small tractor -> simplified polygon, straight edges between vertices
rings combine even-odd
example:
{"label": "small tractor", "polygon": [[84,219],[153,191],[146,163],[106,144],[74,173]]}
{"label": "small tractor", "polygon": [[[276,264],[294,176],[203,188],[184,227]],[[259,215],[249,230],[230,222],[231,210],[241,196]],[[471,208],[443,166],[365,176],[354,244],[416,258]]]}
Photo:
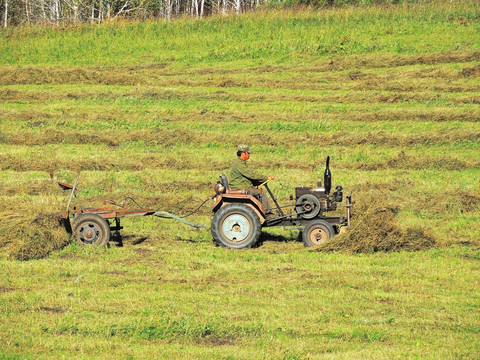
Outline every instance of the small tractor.
{"label": "small tractor", "polygon": [[[351,195],[347,195],[345,207],[346,211],[345,216],[328,216],[324,214],[337,209],[337,204],[343,201],[342,186],[336,186],[336,191],[331,194],[331,173],[329,167],[330,158],[327,156],[323,187],[320,181],[315,188],[309,187],[295,187],[295,204],[288,214],[282,210],[287,207],[281,207],[276,198],[269,188],[267,182],[262,183],[276,207],[274,215],[267,215],[258,197],[249,194],[248,190],[229,190],[228,179],[223,173],[214,188],[216,193],[211,224],[211,233],[216,244],[225,247],[238,249],[251,247],[257,244],[262,228],[277,226],[291,226],[303,228],[302,239],[305,246],[309,247],[322,244],[326,242],[339,232],[341,227],[350,227],[352,203]],[[293,200],[293,195],[289,198]]]}

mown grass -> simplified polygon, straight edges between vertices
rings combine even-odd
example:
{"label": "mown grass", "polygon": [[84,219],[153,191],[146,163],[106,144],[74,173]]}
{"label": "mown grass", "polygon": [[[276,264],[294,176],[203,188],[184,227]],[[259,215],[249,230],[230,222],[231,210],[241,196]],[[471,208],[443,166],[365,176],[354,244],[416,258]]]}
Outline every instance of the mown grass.
{"label": "mown grass", "polygon": [[114,357],[151,358],[177,357],[214,358],[346,358],[362,356],[373,358],[475,358],[478,351],[478,253],[463,249],[409,253],[346,256],[342,254],[324,254],[303,250],[300,244],[269,243],[261,248],[246,252],[236,252],[215,248],[206,243],[166,240],[154,246],[146,242],[136,246],[128,243],[122,248],[84,250],[72,246],[44,260],[21,263],[3,262],[1,279],[2,351],[7,354],[31,358],[58,356],[101,358],[107,353]]}
{"label": "mown grass", "polygon": [[[434,4],[310,11],[280,11],[195,21],[129,23],[62,28],[25,28],[0,32],[0,260],[1,356],[7,358],[77,357],[104,358],[106,354],[120,358],[477,358],[479,340],[478,287],[480,191],[480,64],[479,11],[475,1],[444,2]],[[295,186],[310,186],[322,179],[325,157],[330,154],[334,184],[341,184],[357,201],[357,229],[338,246],[365,254],[308,251],[297,241],[298,229],[264,231],[260,248],[242,252],[214,248],[209,230],[192,231],[180,223],[154,218],[125,219],[122,248],[113,243],[109,249],[79,249],[74,243],[59,251],[51,241],[42,249],[31,247],[29,254],[15,238],[38,213],[54,213],[65,208],[68,196],[55,185],[57,180],[72,183],[81,169],[77,206],[99,207],[105,199],[120,201],[130,195],[143,206],[186,215],[213,193],[212,187],[221,173],[228,171],[238,143],[249,143],[254,150],[252,164],[277,176],[271,187],[282,204],[287,204]],[[189,220],[208,225],[211,216],[208,204]],[[387,249],[371,241],[389,229],[385,239],[399,239]],[[379,250],[419,249],[423,245],[436,248],[417,252],[372,253]],[[50,257],[21,263],[10,258],[44,257],[50,251]]]}

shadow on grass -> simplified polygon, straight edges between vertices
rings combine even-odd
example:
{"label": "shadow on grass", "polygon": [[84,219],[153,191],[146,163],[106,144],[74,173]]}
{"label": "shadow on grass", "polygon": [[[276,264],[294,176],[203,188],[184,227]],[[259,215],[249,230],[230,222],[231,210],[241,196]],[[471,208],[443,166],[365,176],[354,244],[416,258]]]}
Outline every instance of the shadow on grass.
{"label": "shadow on grass", "polygon": [[120,233],[112,233],[110,242],[112,246],[119,247],[123,247],[125,242],[126,242],[132,245],[138,245],[146,241],[149,237],[147,236],[125,235],[121,235]]}
{"label": "shadow on grass", "polygon": [[296,235],[291,232],[285,232],[285,235],[273,234],[263,231],[262,231],[258,241],[255,247],[259,247],[262,246],[264,242],[285,242],[283,243],[292,242],[297,242],[301,241],[301,232],[299,232]]}

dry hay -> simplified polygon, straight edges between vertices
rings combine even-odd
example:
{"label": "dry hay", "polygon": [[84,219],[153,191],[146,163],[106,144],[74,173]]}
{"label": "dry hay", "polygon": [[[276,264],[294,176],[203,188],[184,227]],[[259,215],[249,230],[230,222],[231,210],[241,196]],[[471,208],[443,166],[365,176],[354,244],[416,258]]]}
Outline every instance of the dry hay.
{"label": "dry hay", "polygon": [[478,189],[473,189],[469,191],[465,190],[454,190],[456,191],[448,190],[441,194],[435,194],[433,195],[429,194],[422,196],[418,196],[413,203],[414,208],[420,209],[425,213],[431,216],[438,216],[446,213],[463,214],[474,213],[480,211],[480,197]]}
{"label": "dry hay", "polygon": [[60,226],[57,215],[53,214],[40,215],[33,220],[26,217],[24,211],[13,212],[9,211],[0,212],[0,252],[8,257],[20,260],[40,259],[48,255],[51,251],[62,248],[69,242],[69,236],[63,227]]}
{"label": "dry hay", "polygon": [[341,233],[325,244],[318,247],[318,251],[339,251],[343,250],[358,253],[388,252],[401,250],[412,251],[427,249],[437,246],[437,243],[434,237],[423,229],[419,227],[402,227],[398,222],[396,218],[397,208],[386,203],[381,199],[376,200],[372,197],[355,199],[353,227],[345,233]]}
{"label": "dry hay", "polygon": [[[346,83],[343,74],[331,79],[327,85],[323,84],[324,77],[312,82],[313,73],[307,73],[297,74],[294,79],[260,79],[256,78],[247,83],[244,79],[240,80],[224,78],[218,79],[193,80],[189,79],[184,81],[177,79],[175,83],[165,83],[165,79],[159,81],[164,83],[146,84],[147,88],[137,86],[127,91],[73,89],[68,91],[44,90],[0,89],[0,98],[7,102],[20,100],[35,103],[48,101],[73,100],[117,101],[122,99],[135,100],[176,100],[183,99],[189,101],[234,101],[240,103],[272,103],[284,101],[307,102],[320,102],[362,104],[384,103],[425,102],[440,100],[447,100],[452,103],[467,104],[478,104],[479,98],[475,93],[479,87],[454,80],[463,79],[456,74],[449,76],[450,80],[446,82],[447,75],[439,70],[421,69],[399,74],[394,79],[392,74],[381,76],[366,73],[356,70],[349,72],[347,78],[355,82],[351,84]],[[232,87],[253,88],[262,86],[270,88],[332,90],[336,92],[312,95],[278,93],[252,92],[242,93],[234,92],[224,89],[213,92],[205,92],[204,87],[218,87],[223,88]],[[164,88],[179,85],[189,86],[190,90],[166,90]],[[433,77],[434,81],[413,82],[411,78],[418,79],[427,76]],[[468,95],[459,97],[447,95],[451,92],[473,92]],[[464,73],[475,74],[476,68],[465,68]]]}
{"label": "dry hay", "polygon": [[[59,101],[64,99],[106,101],[116,101],[120,99],[139,100],[174,100],[207,101],[234,101],[238,103],[271,103],[291,101],[308,103],[321,102],[360,104],[420,102],[447,100],[452,103],[469,104],[475,104],[479,103],[479,97],[475,94],[459,97],[449,96],[438,89],[439,83],[435,81],[435,93],[427,93],[424,85],[421,91],[414,91],[410,87],[407,92],[397,91],[393,92],[383,89],[388,86],[388,90],[392,90],[391,86],[396,86],[398,91],[398,83],[386,85],[387,81],[382,80],[382,90],[377,84],[373,87],[366,87],[370,89],[375,89],[375,92],[356,91],[357,92],[316,94],[316,95],[256,92],[240,93],[225,91],[206,92],[202,89],[196,90],[166,90],[162,88],[145,88],[136,87],[128,91],[122,92],[78,89],[66,91],[35,90],[0,89],[0,97],[5,101],[16,101],[20,100],[31,102]],[[368,75],[355,71],[348,74],[350,78],[360,78]],[[307,74],[305,79],[311,81],[311,77]],[[290,84],[285,83],[285,88],[291,88]],[[355,90],[365,90],[365,87],[359,88]],[[298,78],[295,83],[298,85]]]}
{"label": "dry hay", "polygon": [[480,166],[480,162],[476,159],[462,159],[448,155],[442,156],[426,156],[420,157],[406,154],[403,150],[399,152],[397,156],[391,159],[378,162],[359,162],[354,165],[356,169],[368,171],[383,169],[408,169],[421,170],[431,168],[450,170],[478,169]]}
{"label": "dry hay", "polygon": [[[135,85],[140,83],[165,86],[174,84],[194,85],[191,75],[201,75],[205,76],[218,74],[218,70],[212,67],[175,70],[164,63],[152,63],[133,66],[66,66],[62,67],[44,66],[19,66],[1,67],[0,72],[1,85],[26,84],[78,84]],[[221,73],[235,75],[248,73],[259,74],[286,71],[291,72],[330,73],[334,71],[341,71],[357,69],[395,68],[418,65],[432,65],[476,62],[480,54],[476,51],[447,51],[417,55],[371,55],[337,56],[318,63],[314,65],[303,65],[295,67],[264,65],[247,70],[243,69],[223,69]],[[218,79],[209,80],[208,84],[221,87],[242,86],[253,86],[243,80],[227,79],[218,80]],[[476,76],[476,69],[474,65],[460,72],[460,76],[467,77]],[[358,74],[353,74],[354,78],[358,78]]]}
{"label": "dry hay", "polygon": [[480,65],[475,65],[477,66],[467,67],[463,68],[459,74],[459,76],[467,78],[475,78],[480,77]]}

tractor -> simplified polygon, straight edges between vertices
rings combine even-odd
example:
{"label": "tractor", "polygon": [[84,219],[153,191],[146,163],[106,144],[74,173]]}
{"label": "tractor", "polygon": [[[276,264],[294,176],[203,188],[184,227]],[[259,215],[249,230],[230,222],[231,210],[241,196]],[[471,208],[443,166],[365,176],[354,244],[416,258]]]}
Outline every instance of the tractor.
{"label": "tractor", "polygon": [[270,189],[267,181],[258,186],[264,186],[276,207],[273,216],[266,213],[258,197],[251,194],[246,190],[233,190],[229,188],[228,180],[225,174],[220,175],[220,180],[213,186],[216,194],[212,210],[211,233],[216,244],[224,247],[238,249],[254,247],[258,242],[262,228],[277,226],[290,226],[302,228],[302,241],[306,247],[316,246],[328,241],[339,232],[342,227],[350,227],[351,220],[352,200],[351,195],[347,195],[345,207],[346,212],[345,216],[327,216],[325,213],[337,210],[337,203],[342,203],[343,199],[342,186],[336,186],[335,191],[331,194],[331,173],[329,167],[330,157],[327,157],[323,184],[319,181],[316,187],[307,187],[303,186],[295,188],[295,198],[291,194],[290,199],[295,201],[294,206],[287,206],[291,209],[288,214],[283,211],[288,207],[281,207]]}

